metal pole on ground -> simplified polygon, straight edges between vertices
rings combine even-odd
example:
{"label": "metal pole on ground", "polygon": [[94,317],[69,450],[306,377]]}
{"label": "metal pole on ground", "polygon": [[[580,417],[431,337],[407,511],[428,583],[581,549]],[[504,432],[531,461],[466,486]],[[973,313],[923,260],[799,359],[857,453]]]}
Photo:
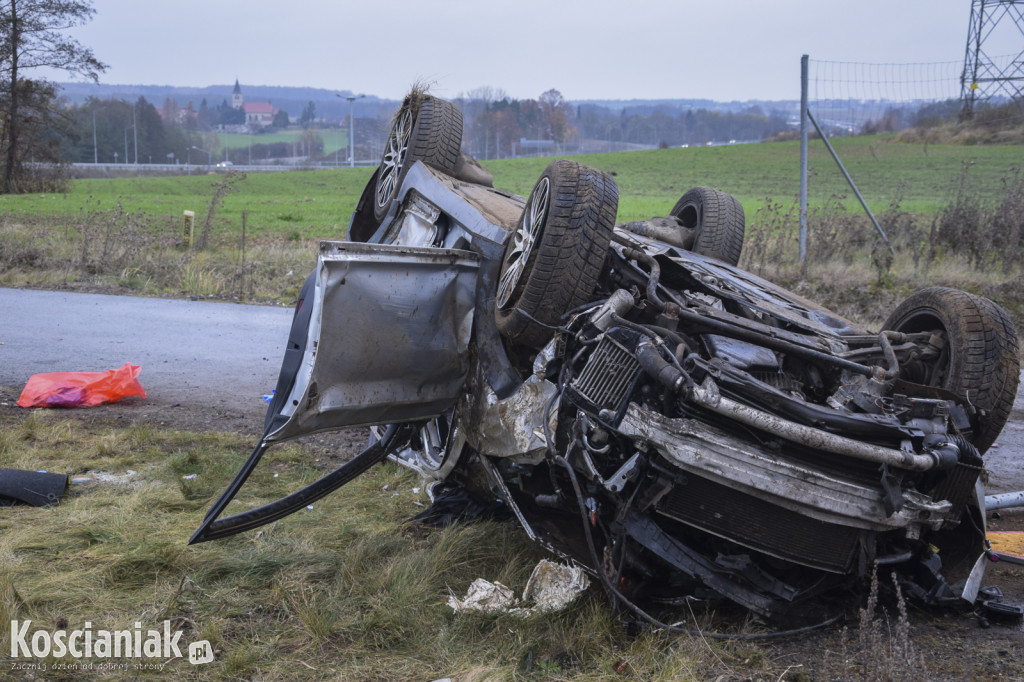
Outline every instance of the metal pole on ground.
{"label": "metal pole on ground", "polygon": [[986,496],[985,500],[986,506],[986,511],[990,511],[1007,508],[1024,507],[1024,491]]}

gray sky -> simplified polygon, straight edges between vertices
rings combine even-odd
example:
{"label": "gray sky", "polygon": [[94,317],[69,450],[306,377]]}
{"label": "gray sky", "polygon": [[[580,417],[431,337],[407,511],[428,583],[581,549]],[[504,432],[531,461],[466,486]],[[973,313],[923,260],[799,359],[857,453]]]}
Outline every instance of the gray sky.
{"label": "gray sky", "polygon": [[[567,99],[706,98],[718,101],[799,98],[799,58],[805,52],[815,60],[882,63],[962,62],[971,6],[970,0],[735,0],[694,2],[685,0],[301,0],[94,0],[95,19],[72,33],[111,68],[101,77],[105,83],[195,86],[230,83],[323,87],[398,99],[415,80],[427,81],[438,96],[451,97],[487,85],[516,98],[535,98],[547,89],[558,88]],[[1022,47],[1011,45],[992,54],[1016,53]],[[68,80],[60,74],[46,74],[53,79]]]}

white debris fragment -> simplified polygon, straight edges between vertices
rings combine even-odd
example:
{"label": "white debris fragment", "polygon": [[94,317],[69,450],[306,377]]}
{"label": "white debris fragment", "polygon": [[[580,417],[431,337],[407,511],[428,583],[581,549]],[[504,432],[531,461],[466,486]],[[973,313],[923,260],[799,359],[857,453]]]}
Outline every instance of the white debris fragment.
{"label": "white debris fragment", "polygon": [[460,600],[449,589],[448,605],[457,613],[461,611],[473,611],[486,613],[505,612],[515,605],[516,599],[511,589],[498,582],[491,582],[479,577],[470,586],[465,597]]}
{"label": "white debris fragment", "polygon": [[523,602],[534,602],[536,610],[542,612],[562,610],[589,586],[589,579],[580,567],[564,565],[545,560],[541,560],[533,571],[524,589]]}
{"label": "white debris fragment", "polygon": [[[476,579],[470,586],[465,597],[460,600],[449,590],[448,604],[456,613],[462,611],[474,611],[486,613],[506,612],[521,617],[526,617],[536,613],[557,611],[565,608],[589,586],[589,579],[581,568],[542,560],[534,569],[523,593],[522,602],[516,599],[511,589],[498,582],[491,582],[481,578]],[[533,607],[519,606],[533,602]]]}
{"label": "white debris fragment", "polygon": [[145,484],[144,480],[136,478],[137,472],[129,469],[123,474],[114,474],[102,471],[89,471],[82,475],[71,478],[73,484],[81,484],[96,483],[118,485],[127,485],[136,488]]}

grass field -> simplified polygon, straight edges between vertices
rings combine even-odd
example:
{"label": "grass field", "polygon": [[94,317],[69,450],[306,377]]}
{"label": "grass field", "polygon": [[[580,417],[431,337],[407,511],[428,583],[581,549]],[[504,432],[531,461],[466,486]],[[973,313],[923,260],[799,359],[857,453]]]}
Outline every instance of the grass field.
{"label": "grass field", "polygon": [[[799,188],[799,144],[794,142],[759,144],[576,156],[581,162],[615,174],[620,189],[619,221],[628,221],[666,214],[682,193],[696,185],[714,186],[738,197],[750,217],[770,199],[795,206]],[[947,205],[954,183],[966,164],[978,194],[988,197],[999,192],[1001,179],[1024,162],[1024,149],[1018,146],[909,145],[893,142],[888,136],[836,139],[835,147],[874,211],[882,211],[900,194],[904,211],[932,215]],[[250,234],[313,238],[341,236],[370,171],[366,168],[282,173],[250,174],[226,200],[217,220],[219,230],[227,235],[237,234],[242,210],[248,210]],[[200,213],[208,202],[216,176],[77,180],[69,194],[0,196],[0,216],[55,215],[73,219],[84,211],[112,209],[119,201],[126,211],[176,218],[186,209]],[[852,210],[856,202],[821,142],[812,140],[810,151],[810,201],[813,207],[828,204],[835,195],[845,195]],[[495,174],[495,186],[526,195],[550,159],[530,158],[492,161],[484,165]]]}
{"label": "grass field", "polygon": [[[232,238],[237,237],[240,231],[242,210],[250,212],[247,225],[250,235],[291,238],[338,237],[343,236],[356,201],[372,169],[251,173],[237,185],[237,191],[228,195],[218,214],[217,224],[220,232]],[[0,196],[0,213],[7,221],[16,216],[58,216],[72,222],[90,211],[109,211],[119,204],[126,212],[146,214],[154,219],[171,218],[177,222],[185,209],[195,211],[198,220],[204,215],[216,182],[224,179],[222,173],[187,177],[153,177],[76,180],[72,191],[67,194]]]}
{"label": "grass field", "polygon": [[[799,191],[799,142],[772,143],[588,155],[576,158],[582,162],[614,174],[620,190],[619,222],[664,215],[687,189],[700,185],[715,187],[738,197],[749,217],[767,198],[796,205]],[[960,175],[963,164],[969,164],[973,180],[986,191],[998,189],[1001,177],[1024,164],[1024,149],[1017,147],[924,146],[895,143],[890,136],[872,136],[834,140],[833,145],[874,212],[886,209],[901,188],[904,209],[913,213],[935,213],[947,204],[954,180]],[[857,202],[822,142],[812,140],[809,149],[809,203],[813,206],[825,205],[833,195],[849,195],[851,205]],[[494,173],[496,186],[526,194],[549,160],[539,158],[491,161],[485,165]]]}

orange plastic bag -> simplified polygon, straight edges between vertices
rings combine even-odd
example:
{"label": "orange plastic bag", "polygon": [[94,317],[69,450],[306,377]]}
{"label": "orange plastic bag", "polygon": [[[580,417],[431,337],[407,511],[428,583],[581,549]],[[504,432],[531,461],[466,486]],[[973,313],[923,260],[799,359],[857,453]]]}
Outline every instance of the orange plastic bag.
{"label": "orange plastic bag", "polygon": [[114,403],[125,397],[134,396],[146,397],[145,390],[137,379],[142,367],[127,363],[121,367],[101,372],[57,372],[37,374],[30,377],[17,402],[22,408],[35,407],[89,407],[106,403]]}

